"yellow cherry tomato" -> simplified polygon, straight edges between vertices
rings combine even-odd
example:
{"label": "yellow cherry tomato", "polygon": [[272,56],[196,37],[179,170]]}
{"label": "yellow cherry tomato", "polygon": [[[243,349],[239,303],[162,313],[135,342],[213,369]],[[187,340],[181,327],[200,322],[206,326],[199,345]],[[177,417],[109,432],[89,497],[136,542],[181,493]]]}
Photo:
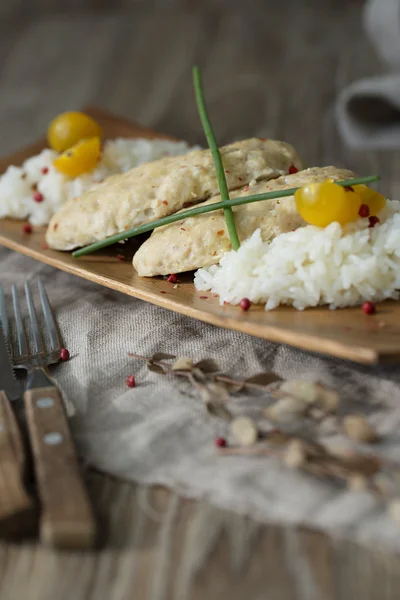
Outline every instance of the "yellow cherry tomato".
{"label": "yellow cherry tomato", "polygon": [[96,166],[101,156],[101,141],[99,137],[93,137],[81,141],[61,154],[54,160],[53,165],[62,173],[72,178],[93,170]]}
{"label": "yellow cherry tomato", "polygon": [[320,227],[325,227],[334,222],[344,225],[359,218],[358,212],[362,201],[360,195],[353,191],[347,189],[330,181],[326,181],[321,183],[311,183],[302,187],[295,192],[295,200],[297,209],[300,215],[307,223]]}
{"label": "yellow cherry tomato", "polygon": [[78,112],[66,112],[57,116],[50,124],[48,128],[47,135],[49,146],[57,152],[62,152],[73,146],[83,139],[102,136],[102,130],[99,124],[93,119],[84,113]]}
{"label": "yellow cherry tomato", "polygon": [[371,216],[375,216],[385,207],[386,203],[385,197],[381,194],[365,185],[360,184],[358,185],[352,186],[355,192],[361,196],[362,204],[368,205],[370,211],[369,214]]}

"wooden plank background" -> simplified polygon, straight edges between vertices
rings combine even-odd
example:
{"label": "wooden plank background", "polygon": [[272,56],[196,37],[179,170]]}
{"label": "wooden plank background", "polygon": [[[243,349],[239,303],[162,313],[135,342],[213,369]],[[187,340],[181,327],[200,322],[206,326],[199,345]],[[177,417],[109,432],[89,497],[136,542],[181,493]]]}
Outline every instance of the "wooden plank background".
{"label": "wooden plank background", "polygon": [[[91,102],[154,128],[188,139],[191,143],[204,142],[192,95],[190,68],[196,62],[202,65],[211,114],[220,142],[253,135],[275,136],[296,144],[309,165],[333,163],[364,173],[381,173],[384,192],[399,198],[399,153],[354,152],[344,147],[335,130],[332,108],[338,91],[351,80],[380,72],[382,68],[361,31],[361,2],[346,0],[256,0],[252,1],[114,0],[0,0],[0,152],[7,153],[39,137],[53,115]],[[101,549],[90,553],[54,553],[31,542],[19,545],[0,543],[0,600],[91,600],[129,600],[134,597],[146,600],[246,599],[353,600],[397,600],[400,580],[400,558],[330,539],[318,533],[286,527],[268,527],[200,502],[187,502],[169,491],[128,484],[90,471],[87,478],[103,531]]]}
{"label": "wooden plank background", "polygon": [[[119,10],[125,13],[139,9],[148,11],[191,10],[199,11],[210,10],[219,12],[226,10],[230,11],[243,8],[243,0],[0,0],[0,18],[9,19],[23,19],[52,14],[61,14],[84,13],[94,14],[106,11],[115,11]],[[305,0],[305,5],[340,9],[349,5],[361,5],[364,0]],[[247,7],[259,14],[266,7],[273,4],[275,0],[252,0]],[[275,1],[276,7],[284,3]]]}

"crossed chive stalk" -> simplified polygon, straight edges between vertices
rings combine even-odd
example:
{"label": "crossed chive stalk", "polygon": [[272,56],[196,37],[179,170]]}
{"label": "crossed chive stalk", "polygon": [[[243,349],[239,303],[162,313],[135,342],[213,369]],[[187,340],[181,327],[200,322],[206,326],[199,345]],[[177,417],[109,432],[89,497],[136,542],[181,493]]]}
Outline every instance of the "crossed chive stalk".
{"label": "crossed chive stalk", "polygon": [[[195,216],[223,209],[231,244],[233,249],[238,250],[240,243],[235,223],[232,207],[248,204],[265,200],[270,200],[284,197],[293,196],[299,187],[292,188],[280,191],[274,191],[230,199],[225,173],[221,156],[205,103],[201,72],[196,65],[193,69],[193,80],[196,102],[204,133],[210,149],[216,171],[219,190],[222,200],[213,204],[203,205],[173,214],[151,222],[111,236],[72,252],[72,256],[76,258],[86,255],[116,243],[142,234],[163,226]],[[336,184],[346,187],[361,184],[367,184],[381,179],[377,174],[364,177],[339,181],[335,181]]]}

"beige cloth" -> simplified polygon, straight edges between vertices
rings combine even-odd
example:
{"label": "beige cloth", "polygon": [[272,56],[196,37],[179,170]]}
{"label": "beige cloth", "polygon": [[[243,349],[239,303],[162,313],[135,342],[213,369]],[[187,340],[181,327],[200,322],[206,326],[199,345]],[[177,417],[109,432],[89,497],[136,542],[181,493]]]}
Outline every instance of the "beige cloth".
{"label": "beige cloth", "polygon": [[[365,542],[400,550],[400,533],[374,498],[367,493],[353,493],[332,484],[283,467],[276,458],[219,457],[212,441],[217,435],[227,435],[226,423],[206,413],[202,402],[185,382],[148,372],[146,365],[127,356],[128,350],[147,356],[159,350],[195,358],[215,357],[228,373],[247,376],[263,370],[276,370],[281,376],[317,379],[341,391],[343,410],[367,412],[382,433],[389,434],[382,451],[392,457],[400,457],[400,441],[398,430],[400,419],[400,373],[397,366],[376,368],[355,365],[314,355],[201,323],[58,271],[5,249],[0,249],[1,281],[8,290],[12,283],[22,284],[25,279],[44,278],[65,342],[71,353],[71,360],[54,368],[53,373],[77,410],[71,422],[79,448],[87,463],[113,475],[133,481],[163,484],[189,497],[206,497],[214,504],[257,517],[265,522],[296,523],[318,528]],[[232,402],[234,410],[258,416],[260,407],[265,406],[265,397],[240,395]],[[132,373],[136,376],[137,388],[126,387],[125,378]]]}
{"label": "beige cloth", "polygon": [[388,150],[398,149],[400,145],[400,0],[367,0],[364,7],[363,20],[365,32],[379,57],[388,69],[388,73],[355,81],[342,90],[338,98],[335,109],[338,127],[341,135],[347,144],[359,149]]}

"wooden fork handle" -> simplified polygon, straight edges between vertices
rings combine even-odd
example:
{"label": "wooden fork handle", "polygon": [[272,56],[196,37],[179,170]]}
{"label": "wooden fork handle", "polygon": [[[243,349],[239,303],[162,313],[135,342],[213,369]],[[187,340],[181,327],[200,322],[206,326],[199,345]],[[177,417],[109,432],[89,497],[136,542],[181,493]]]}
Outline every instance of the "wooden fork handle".
{"label": "wooden fork handle", "polygon": [[43,544],[57,548],[82,549],[93,547],[95,541],[96,525],[91,505],[84,484],[61,395],[56,386],[26,390],[24,396],[25,408],[34,460],[38,492],[41,503],[41,515],[39,527],[40,539]]}
{"label": "wooden fork handle", "polygon": [[33,532],[35,521],[34,503],[28,494],[23,483],[25,463],[24,447],[18,423],[10,402],[4,391],[0,391],[0,536],[22,536]]}

